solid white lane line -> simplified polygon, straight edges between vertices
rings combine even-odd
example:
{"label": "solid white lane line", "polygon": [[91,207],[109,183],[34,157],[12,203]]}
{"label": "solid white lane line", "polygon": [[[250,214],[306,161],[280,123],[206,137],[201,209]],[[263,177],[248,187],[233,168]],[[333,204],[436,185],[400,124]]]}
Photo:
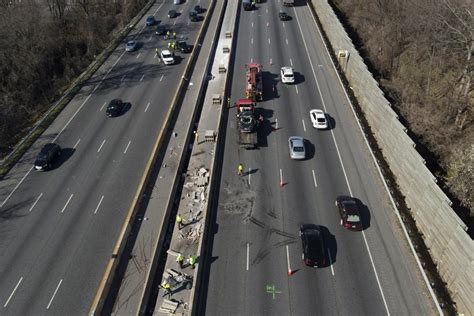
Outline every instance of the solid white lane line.
{"label": "solid white lane line", "polygon": [[101,106],[100,111],[102,111],[105,106],[107,103],[108,102],[103,102],[105,103]]}
{"label": "solid white lane line", "polygon": [[70,202],[74,194],[71,194],[71,195],[64,206],[61,211],[61,213],[63,213]]}
{"label": "solid white lane line", "polygon": [[[321,98],[322,103],[325,110],[327,113],[327,110],[321,90],[315,72],[311,57],[310,56],[308,47],[306,43],[305,37],[303,35],[303,31],[300,24],[298,16],[295,9],[293,9],[294,11],[299,29],[302,36],[303,42],[310,64],[314,79],[315,79],[316,85]],[[381,294],[386,311],[389,316],[391,311],[389,311],[387,302],[383,291],[377,271],[374,263],[370,249],[366,239],[364,231],[362,233],[372,266],[375,275],[379,290]],[[337,144],[333,130],[331,130],[331,133],[338,157],[340,161],[343,172],[345,178],[346,184],[348,187],[350,195],[353,196],[352,192],[345,169]]]}
{"label": "solid white lane line", "polygon": [[103,194],[94,212],[94,214],[96,214],[103,200],[104,196]]}
{"label": "solid white lane line", "polygon": [[292,269],[291,271],[290,260],[289,253],[289,249],[288,245],[286,245],[286,249],[287,261],[288,273],[291,273]]}
{"label": "solid white lane line", "polygon": [[137,60],[141,54],[140,52],[136,57]]}
{"label": "solid white lane line", "polygon": [[144,78],[145,74],[143,74],[140,80],[141,82]]}
{"label": "solid white lane line", "polygon": [[327,248],[328,252],[329,257],[328,255],[329,258],[331,270],[333,276],[335,275],[332,262],[331,257],[331,253],[329,248],[328,249]]}
{"label": "solid white lane line", "polygon": [[48,304],[46,308],[47,309],[49,309],[54,298],[57,293],[57,291],[58,291],[61,284],[63,280],[61,279],[58,284]]}
{"label": "solid white lane line", "polygon": [[249,186],[251,183],[251,168],[249,168],[248,175],[249,176],[248,181]]}
{"label": "solid white lane line", "polygon": [[249,268],[249,243],[247,243],[247,250],[246,265],[246,269],[248,272]]}
{"label": "solid white lane line", "polygon": [[146,107],[144,112],[147,112],[149,105],[150,107],[150,102],[149,102]]}
{"label": "solid white lane line", "polygon": [[296,91],[297,95],[298,93],[299,95],[298,86],[295,86]]}
{"label": "solid white lane line", "polygon": [[285,40],[287,45],[289,45],[287,37]]}
{"label": "solid white lane line", "polygon": [[78,139],[78,140],[74,146],[73,145],[73,149],[76,149],[81,140],[82,139]]}
{"label": "solid white lane line", "polygon": [[293,66],[293,63],[291,57],[290,60],[290,65]]}
{"label": "solid white lane line", "polygon": [[316,179],[315,172],[316,171],[312,170],[312,173],[315,187],[317,188],[317,183]]}
{"label": "solid white lane line", "polygon": [[162,9],[161,8],[164,4],[166,2],[163,1],[160,6],[156,9],[153,15],[157,15],[155,14],[160,10],[158,9]]}
{"label": "solid white lane line", "polygon": [[37,198],[31,207],[30,206],[29,212],[33,211],[32,210],[43,195],[43,193],[41,193]]}
{"label": "solid white lane line", "polygon": [[106,141],[106,140],[104,139],[97,151],[98,154],[105,143]]}
{"label": "solid white lane line", "polygon": [[131,141],[129,141],[123,153],[126,154],[127,151],[131,143]]}
{"label": "solid white lane line", "polygon": [[23,279],[23,277],[21,277],[17,283],[15,287],[10,295],[7,300],[3,307],[7,307],[8,304],[11,299],[15,293],[16,291]]}
{"label": "solid white lane line", "polygon": [[159,81],[161,82],[163,79],[164,75],[161,76]]}
{"label": "solid white lane line", "polygon": [[35,167],[31,167],[28,171],[19,182],[10,193],[5,199],[0,206],[0,208],[4,206],[5,204],[13,194],[18,188],[24,180],[29,174],[33,169]]}
{"label": "solid white lane line", "polygon": [[302,120],[302,123],[304,131],[306,132],[305,122],[303,118]]}

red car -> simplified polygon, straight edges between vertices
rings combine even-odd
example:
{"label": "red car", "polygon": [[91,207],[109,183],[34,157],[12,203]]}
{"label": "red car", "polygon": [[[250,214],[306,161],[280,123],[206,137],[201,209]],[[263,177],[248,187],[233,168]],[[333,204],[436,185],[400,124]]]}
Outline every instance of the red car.
{"label": "red car", "polygon": [[341,219],[341,224],[345,229],[359,231],[363,229],[361,219],[360,213],[357,200],[352,197],[348,196],[338,196],[335,203],[339,211]]}

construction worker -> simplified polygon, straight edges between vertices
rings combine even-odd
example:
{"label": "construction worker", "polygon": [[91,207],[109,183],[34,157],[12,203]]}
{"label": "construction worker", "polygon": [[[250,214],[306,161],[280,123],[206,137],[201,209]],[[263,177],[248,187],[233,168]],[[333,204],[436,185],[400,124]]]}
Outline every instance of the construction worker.
{"label": "construction worker", "polygon": [[180,253],[179,253],[176,258],[176,262],[179,264],[180,268],[183,268],[184,258],[184,256]]}
{"label": "construction worker", "polygon": [[191,269],[194,269],[195,268],[196,260],[196,256],[192,255],[190,255],[188,259],[188,263],[191,267]]}
{"label": "construction worker", "polygon": [[177,35],[176,32],[173,32],[173,37],[175,40]]}
{"label": "construction worker", "polygon": [[171,49],[171,42],[168,42],[168,48]]}
{"label": "construction worker", "polygon": [[239,163],[238,168],[238,175],[241,176],[243,175],[243,171],[244,167],[242,163]]}
{"label": "construction worker", "polygon": [[169,29],[166,33],[166,38],[169,38],[170,37],[170,33]]}
{"label": "construction worker", "polygon": [[180,214],[177,214],[176,219],[176,223],[178,224],[178,228],[181,229],[183,226],[183,220]]}
{"label": "construction worker", "polygon": [[171,296],[172,292],[171,291],[171,285],[165,281],[163,281],[163,282],[159,287],[165,291],[163,295],[164,296],[166,295]]}
{"label": "construction worker", "polygon": [[172,41],[174,42],[171,42],[171,49],[174,50],[176,45],[176,42]]}

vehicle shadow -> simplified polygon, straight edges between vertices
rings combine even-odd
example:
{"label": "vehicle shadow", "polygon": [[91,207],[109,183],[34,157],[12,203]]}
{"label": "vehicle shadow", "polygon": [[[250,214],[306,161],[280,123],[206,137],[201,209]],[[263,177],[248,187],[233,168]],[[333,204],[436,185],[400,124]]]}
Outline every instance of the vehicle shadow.
{"label": "vehicle shadow", "polygon": [[259,147],[268,147],[268,137],[274,130],[274,128],[271,122],[271,118],[273,117],[273,113],[274,111],[269,109],[259,108],[257,106],[256,113],[257,117],[260,115],[264,116],[263,117],[263,122],[261,123],[257,132],[257,138]]}
{"label": "vehicle shadow", "polygon": [[294,72],[294,76],[295,80],[294,84],[299,84],[305,82],[305,77],[302,73],[298,72]]}
{"label": "vehicle shadow", "polygon": [[324,267],[328,267],[332,265],[336,262],[337,252],[337,243],[336,239],[334,235],[330,233],[329,229],[327,227],[320,225],[321,231],[324,239],[324,243],[326,250],[325,259],[325,263]]}
{"label": "vehicle shadow", "polygon": [[314,158],[315,154],[315,148],[314,144],[312,144],[309,140],[305,139],[304,140],[305,149],[306,153],[306,158],[302,161],[306,161],[311,159]]}
{"label": "vehicle shadow", "polygon": [[336,126],[336,122],[334,118],[330,115],[327,113],[325,113],[328,124],[328,126],[327,130],[330,130],[335,128]]}
{"label": "vehicle shadow", "polygon": [[271,100],[272,99],[279,98],[277,86],[279,76],[270,72],[266,71],[262,71],[263,87],[263,101]]}
{"label": "vehicle shadow", "polygon": [[59,168],[68,160],[72,157],[75,151],[75,149],[73,148],[62,148],[61,153],[58,157],[53,163],[50,170],[53,170]]}
{"label": "vehicle shadow", "polygon": [[365,230],[369,228],[370,227],[370,223],[371,217],[369,209],[362,201],[356,198],[355,199],[356,201],[358,206],[361,220],[362,228],[362,230]]}

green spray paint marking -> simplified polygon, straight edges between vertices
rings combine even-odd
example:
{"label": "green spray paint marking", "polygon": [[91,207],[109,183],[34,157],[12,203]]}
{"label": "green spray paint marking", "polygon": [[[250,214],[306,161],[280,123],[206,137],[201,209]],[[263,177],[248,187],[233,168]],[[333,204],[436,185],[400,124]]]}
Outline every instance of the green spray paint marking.
{"label": "green spray paint marking", "polygon": [[273,299],[275,299],[275,294],[280,294],[283,292],[276,290],[274,285],[266,285],[266,292],[272,294]]}

